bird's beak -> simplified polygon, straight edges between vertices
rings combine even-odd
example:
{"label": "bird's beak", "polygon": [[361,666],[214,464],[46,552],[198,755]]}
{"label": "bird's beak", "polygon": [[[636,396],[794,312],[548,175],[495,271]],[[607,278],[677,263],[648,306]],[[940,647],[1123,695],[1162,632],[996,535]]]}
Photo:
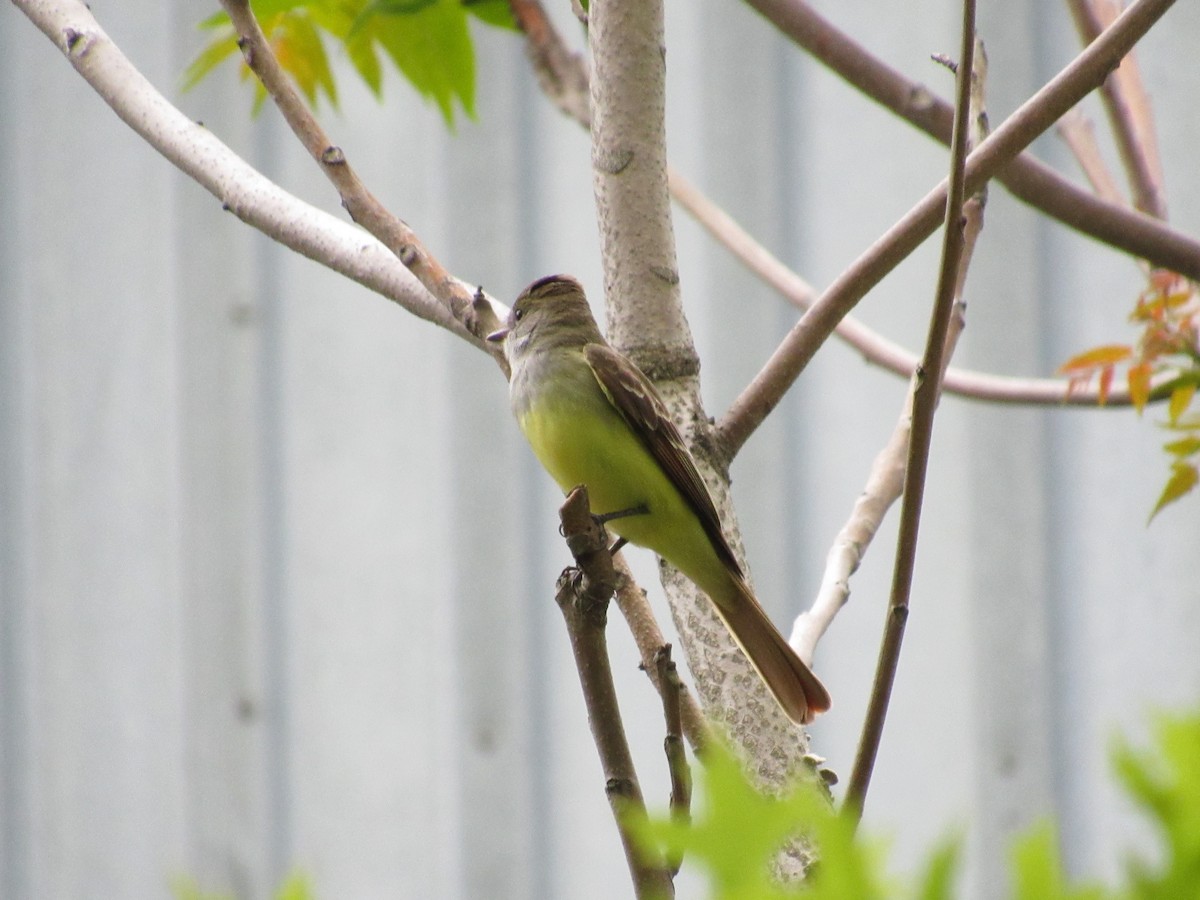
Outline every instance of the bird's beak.
{"label": "bird's beak", "polygon": [[504,327],[491,333],[486,336],[486,341],[498,343],[504,340],[508,335],[511,329],[508,327]]}

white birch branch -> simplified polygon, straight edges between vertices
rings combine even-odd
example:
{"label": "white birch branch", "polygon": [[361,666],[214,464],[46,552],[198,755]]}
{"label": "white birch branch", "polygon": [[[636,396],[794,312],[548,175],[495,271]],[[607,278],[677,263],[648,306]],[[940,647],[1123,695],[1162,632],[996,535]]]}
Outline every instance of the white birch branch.
{"label": "white birch branch", "polygon": [[[657,385],[692,448],[736,551],[740,549],[725,470],[726,460],[712,450],[711,427],[700,403],[697,359],[680,300],[669,199],[665,145],[665,59],[662,0],[603,0],[590,6],[589,40],[592,57],[591,98],[594,179],[608,304],[609,339],[634,359]],[[770,788],[781,788],[803,769],[807,742],[803,732],[786,718],[729,635],[709,601],[683,576],[663,563],[660,572],[702,707],[736,743],[756,780]],[[806,865],[800,850],[792,848],[779,860],[783,878],[800,877]]]}

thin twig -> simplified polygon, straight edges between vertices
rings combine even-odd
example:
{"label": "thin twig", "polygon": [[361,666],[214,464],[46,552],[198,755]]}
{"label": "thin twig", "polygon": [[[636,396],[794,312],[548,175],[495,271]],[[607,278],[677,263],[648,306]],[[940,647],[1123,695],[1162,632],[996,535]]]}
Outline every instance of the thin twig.
{"label": "thin twig", "polygon": [[[1172,229],[1153,217],[1141,215],[1121,205],[1108,204],[1074,185],[1026,152],[996,170],[996,178],[1016,197],[1078,231],[1166,269],[1200,280],[1200,241]],[[819,15],[803,0],[746,0],[783,33],[857,89],[944,144],[950,140],[951,107],[924,87],[883,63]]]}
{"label": "thin twig", "polygon": [[[250,7],[249,0],[220,0],[239,36],[238,44],[248,65],[261,81],[292,130],[338,192],[342,203],[352,219],[380,240],[471,333],[481,338],[499,327],[499,319],[490,301],[479,291],[474,291],[447,271],[408,225],[387,210],[364,185],[352,168],[342,148],[334,145],[319,124],[278,62]],[[507,364],[499,347],[494,344],[487,349],[506,372]]]}
{"label": "thin twig", "polygon": [[673,895],[671,877],[662,864],[648,860],[648,854],[638,847],[628,824],[632,817],[645,817],[645,806],[622,722],[606,642],[607,609],[617,581],[606,532],[591,514],[586,488],[581,486],[571,491],[560,510],[563,535],[578,567],[564,570],[556,586],[556,600],[564,616],[585,701],[589,723],[605,776],[605,789],[625,853],[637,897],[665,898]]}
{"label": "thin twig", "polygon": [[540,0],[509,0],[509,5],[519,28],[526,37],[526,50],[543,91],[563,113],[587,129],[591,127],[590,91],[586,66],[581,56],[571,51],[546,14]]}
{"label": "thin twig", "polygon": [[[717,426],[716,435],[731,458],[776,405],[836,325],[865,294],[936,229],[945,211],[947,182],[943,181],[841,274],[792,329],[758,375],[740,395]],[[1136,0],[1106,32],[1015,112],[968,157],[965,173],[966,189],[971,194],[1099,83],[1148,29],[1173,4],[1174,0]],[[1195,264],[1200,272],[1200,247]]]}
{"label": "thin twig", "polygon": [[1072,153],[1096,195],[1109,203],[1129,205],[1100,151],[1092,121],[1079,109],[1073,109],[1059,121],[1056,130]]}
{"label": "thin twig", "polygon": [[[671,194],[681,206],[723,246],[765,282],[800,310],[807,310],[817,298],[817,290],[742,228],[740,224],[677,171],[670,171]],[[1114,386],[1103,407],[1099,402],[1099,391],[1093,387],[1069,391],[1070,383],[1065,379],[1008,376],[951,367],[945,373],[944,391],[969,399],[997,403],[1104,408],[1130,406],[1131,398],[1126,386]],[[835,334],[862,354],[864,360],[905,377],[911,376],[919,361],[916,354],[887,338],[849,314],[836,325]]]}
{"label": "thin twig", "polygon": [[[1115,142],[1131,187],[1135,208],[1158,219],[1166,219],[1166,205],[1161,162],[1159,158],[1149,101],[1142,84],[1135,56],[1130,52],[1101,87],[1100,93],[1109,118]],[[1084,44],[1094,41],[1119,16],[1120,6],[1110,0],[1068,0],[1067,4]]]}
{"label": "thin twig", "polygon": [[[671,784],[670,807],[671,818],[675,823],[685,826],[691,823],[692,777],[682,737],[682,720],[680,698],[684,688],[675,664],[671,657],[671,644],[664,644],[655,655],[655,667],[659,683],[663,686],[662,695],[666,733],[664,740],[664,750],[667,761]],[[680,855],[667,857],[666,863],[672,875],[678,874],[684,858]]]}
{"label": "thin twig", "polygon": [[[821,581],[812,604],[794,620],[788,643],[805,659],[813,658],[817,644],[850,598],[850,578],[857,570],[886,514],[902,494],[911,425],[913,392],[910,388],[903,411],[888,441],[875,458],[862,491],[855,501],[850,515],[834,540],[827,555]],[[965,244],[961,271],[965,273],[977,237],[982,226],[982,205],[979,198],[973,198],[964,204]],[[952,328],[947,340],[946,360],[952,356],[961,327],[962,302],[956,302]]]}
{"label": "thin twig", "polygon": [[[915,397],[921,382],[913,375],[903,410],[890,438],[873,462],[865,487],[855,502],[851,515],[835,539],[827,556],[824,573],[815,598],[809,609],[796,618],[789,641],[803,659],[812,659],[818,642],[850,596],[850,578],[857,570],[885,515],[903,492]],[[939,400],[959,336],[965,326],[965,281],[983,223],[986,194],[982,193],[967,199],[963,206],[963,245],[954,288],[954,301],[944,351],[942,370],[936,378]],[[980,43],[976,50],[969,107],[970,135],[967,148],[975,146],[987,136],[986,93],[986,57]]]}
{"label": "thin twig", "polygon": [[[657,651],[667,643],[650,607],[645,592],[637,584],[622,554],[618,553],[613,559],[619,579],[616,594],[617,605],[625,619],[638,648],[643,668],[661,696],[666,689],[659,677],[655,662]],[[696,754],[700,755],[712,738],[710,727],[693,692],[681,683],[678,701],[681,709],[682,731]]]}
{"label": "thin twig", "polygon": [[907,617],[934,416],[937,406],[939,378],[943,368],[964,246],[962,214],[967,187],[966,161],[970,138],[973,59],[976,49],[974,0],[964,0],[950,171],[948,180],[942,260],[922,366],[914,376],[912,425],[905,474],[895,568],[880,657],[845,802],[852,815],[860,818],[878,749],[897,667]]}

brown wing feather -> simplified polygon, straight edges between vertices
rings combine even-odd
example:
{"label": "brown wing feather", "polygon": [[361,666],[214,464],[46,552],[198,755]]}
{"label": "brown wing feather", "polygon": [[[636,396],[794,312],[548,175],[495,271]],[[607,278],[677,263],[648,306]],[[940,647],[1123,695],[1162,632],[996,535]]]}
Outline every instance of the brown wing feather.
{"label": "brown wing feather", "polygon": [[722,531],[720,519],[710,495],[681,436],[655,387],[631,361],[606,344],[592,343],[584,347],[584,355],[602,390],[645,445],[696,514],[721,559],[738,578],[742,578],[742,570]]}
{"label": "brown wing feather", "polygon": [[725,605],[713,605],[786,714],[795,722],[803,724],[830,707],[829,693],[769,620],[746,583],[741,568],[723,534],[717,510],[674,423],[655,387],[630,361],[606,344],[594,343],[584,346],[584,355],[602,390],[654,457],[697,516],[722,561],[728,566],[743,601]]}
{"label": "brown wing feather", "polygon": [[773,625],[744,582],[738,582],[743,594],[743,602],[714,607],[785,713],[798,724],[808,724],[818,714],[827,711],[831,705],[831,698],[826,688],[789,645],[782,635]]}

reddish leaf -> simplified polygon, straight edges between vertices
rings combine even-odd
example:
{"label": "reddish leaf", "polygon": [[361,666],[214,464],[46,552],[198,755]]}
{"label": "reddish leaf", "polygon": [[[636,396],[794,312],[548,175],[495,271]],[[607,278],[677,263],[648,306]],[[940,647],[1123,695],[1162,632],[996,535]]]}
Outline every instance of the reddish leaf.
{"label": "reddish leaf", "polygon": [[1127,378],[1131,401],[1140,415],[1143,411],[1150,395],[1152,368],[1148,362],[1142,362],[1129,368]]}
{"label": "reddish leaf", "polygon": [[1101,406],[1106,405],[1115,371],[1113,366],[1106,366],[1099,372],[1098,387],[1098,401]]}
{"label": "reddish leaf", "polygon": [[1132,356],[1132,348],[1128,345],[1105,345],[1090,349],[1070,358],[1059,367],[1058,372],[1062,374],[1084,370],[1089,370],[1126,361]]}
{"label": "reddish leaf", "polygon": [[1182,278],[1178,274],[1164,269],[1154,269],[1149,276],[1150,288],[1155,291],[1162,292],[1167,291],[1177,283]]}

